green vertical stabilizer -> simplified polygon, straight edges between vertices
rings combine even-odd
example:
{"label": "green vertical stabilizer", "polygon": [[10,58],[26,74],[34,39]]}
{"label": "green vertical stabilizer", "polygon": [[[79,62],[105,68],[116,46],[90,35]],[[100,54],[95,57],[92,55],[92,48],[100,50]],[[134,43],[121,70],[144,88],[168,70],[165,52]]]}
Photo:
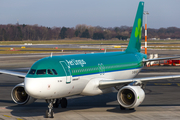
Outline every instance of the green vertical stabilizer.
{"label": "green vertical stabilizer", "polygon": [[141,48],[141,40],[142,26],[143,18],[144,6],[144,2],[139,2],[139,4],[136,15],[132,31],[128,47],[127,46],[126,52],[140,52]]}

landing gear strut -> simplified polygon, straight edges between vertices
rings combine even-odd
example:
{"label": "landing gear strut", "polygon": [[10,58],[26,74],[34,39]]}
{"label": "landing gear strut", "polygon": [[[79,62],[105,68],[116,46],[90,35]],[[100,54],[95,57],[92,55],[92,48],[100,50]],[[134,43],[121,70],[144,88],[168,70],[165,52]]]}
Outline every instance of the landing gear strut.
{"label": "landing gear strut", "polygon": [[66,108],[67,106],[67,99],[65,98],[61,98],[63,99],[56,99],[54,104],[53,102],[53,107],[56,108],[60,107],[59,106],[59,104],[61,104],[61,108]]}
{"label": "landing gear strut", "polygon": [[60,103],[61,99],[56,99],[54,104],[53,105],[54,108],[58,108]]}
{"label": "landing gear strut", "polygon": [[48,110],[46,110],[45,118],[54,118],[53,113],[53,107],[56,108],[60,107],[59,106],[60,103],[62,108],[66,108],[67,106],[67,99],[65,98],[61,98],[63,99],[49,99],[45,101],[48,103],[49,103],[48,108]]}
{"label": "landing gear strut", "polygon": [[53,113],[53,105],[56,101],[56,99],[50,99],[46,101],[49,103],[48,108],[50,109],[46,110],[45,118],[54,118]]}

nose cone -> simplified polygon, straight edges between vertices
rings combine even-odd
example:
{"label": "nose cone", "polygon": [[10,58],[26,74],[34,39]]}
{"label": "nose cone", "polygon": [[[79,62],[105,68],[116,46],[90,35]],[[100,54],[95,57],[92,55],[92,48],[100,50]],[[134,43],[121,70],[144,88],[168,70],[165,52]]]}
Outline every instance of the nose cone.
{"label": "nose cone", "polygon": [[25,82],[24,80],[25,85],[25,89],[26,93],[32,97],[36,98],[40,98],[41,94],[42,83],[38,83],[40,82],[36,79],[38,78],[25,78]]}

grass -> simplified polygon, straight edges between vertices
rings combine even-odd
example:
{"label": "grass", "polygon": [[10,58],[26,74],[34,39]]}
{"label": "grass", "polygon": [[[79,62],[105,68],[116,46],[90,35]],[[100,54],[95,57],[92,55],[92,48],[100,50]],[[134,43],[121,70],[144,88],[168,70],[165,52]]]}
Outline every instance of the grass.
{"label": "grass", "polygon": [[0,45],[12,45],[23,44],[27,43],[38,44],[115,44],[124,43],[128,43],[128,41],[112,40],[90,40],[86,39],[88,40],[48,40],[44,41],[46,40],[38,41],[2,41],[1,40]]}
{"label": "grass", "polygon": [[[92,40],[88,39],[84,40],[70,40],[66,39],[64,40],[60,40],[36,41],[2,41],[1,40],[0,45],[14,45],[21,44],[22,46],[26,43],[39,44],[115,44],[113,45],[120,44],[128,44],[129,41],[113,40]],[[10,50],[10,47],[0,47],[0,54],[17,54],[34,53],[43,53],[58,52],[62,52],[62,49],[65,51],[63,52],[71,51],[75,51],[73,52],[80,51],[97,51],[102,52],[101,50],[97,48],[97,49],[86,48],[57,48],[59,49],[51,48],[27,48],[29,47],[23,48],[18,47],[13,49],[16,49],[13,51]],[[161,44],[150,44],[148,48],[155,49],[180,49],[179,47],[180,45],[180,40],[150,40],[152,41],[148,41],[148,43],[163,43]],[[120,51],[122,50],[116,49],[107,49],[107,51]],[[144,41],[142,41],[142,46],[144,46]],[[170,43],[168,44],[162,44],[164,43]],[[178,43],[176,44],[170,44],[172,43]],[[155,47],[150,47],[153,46]],[[160,47],[163,46],[165,47]]]}
{"label": "grass", "polygon": [[[129,41],[115,40],[90,40],[92,39],[77,40],[66,39],[64,40],[47,40],[33,41],[29,40],[25,41],[2,41],[1,40],[0,45],[12,45],[23,44],[27,43],[38,44],[128,44]],[[148,43],[180,43],[180,40],[149,40]],[[142,43],[144,43],[144,40],[142,40]]]}
{"label": "grass", "polygon": [[[54,52],[52,53],[62,52],[63,49],[63,52],[71,52],[69,51],[74,52],[84,52],[88,51],[86,52],[92,52],[90,51],[95,52],[93,51],[100,52],[104,52],[104,50],[101,50],[97,48],[98,49],[91,48],[93,49],[89,48],[57,48],[59,49],[51,48],[14,48],[14,50],[12,50],[9,48],[5,47],[1,47],[0,50],[0,54],[24,54],[29,53],[27,54],[32,53],[49,53]],[[107,52],[110,51],[119,51],[119,49],[115,50],[116,49],[108,49]]]}

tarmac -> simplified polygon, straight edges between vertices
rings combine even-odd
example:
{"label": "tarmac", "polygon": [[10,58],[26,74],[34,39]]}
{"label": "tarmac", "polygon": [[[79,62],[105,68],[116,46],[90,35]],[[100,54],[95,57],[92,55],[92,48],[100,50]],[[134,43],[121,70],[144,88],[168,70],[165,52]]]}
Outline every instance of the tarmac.
{"label": "tarmac", "polygon": [[[108,119],[114,120],[118,119],[127,120],[141,120],[168,119],[179,120],[180,116],[180,80],[176,79],[174,80],[161,80],[150,82],[148,82],[145,91],[146,94],[145,99],[141,105],[133,110],[120,110],[119,105],[117,101],[117,91],[110,93],[101,95],[93,96],[74,96],[68,97],[68,106],[64,109],[60,107],[58,108],[54,108],[54,120],[86,120],[110,120]],[[43,100],[38,100],[32,104],[23,106],[17,105],[12,101],[10,94],[13,87],[19,83],[23,82],[24,79],[13,76],[1,74],[0,77],[0,120],[30,120],[35,119],[33,120],[44,119],[51,119],[49,118],[44,118],[45,112],[47,109],[48,104]],[[23,56],[21,57],[14,57],[10,58],[1,56],[0,61],[1,63],[0,68],[18,71],[23,72],[27,72],[33,62],[45,56],[41,55],[29,57],[22,57],[27,55],[15,55],[18,56]],[[149,68],[145,67],[137,77],[142,77],[171,75],[180,74],[180,67],[174,67],[165,66],[161,67],[151,67]]]}
{"label": "tarmac", "polygon": [[[56,120],[158,120],[169,120],[171,119],[175,120],[179,120],[180,114],[179,115],[180,107],[174,106],[141,106],[136,109],[136,111],[120,111],[118,108],[114,107],[104,107],[84,108],[79,108],[81,107],[73,108],[67,108],[66,110],[60,109],[53,110],[55,114],[53,119]],[[41,107],[36,108],[32,107],[25,108],[23,107],[19,107],[11,109],[4,107],[0,107],[0,119],[3,120],[7,120],[5,119],[12,120],[24,120],[43,119],[52,119],[50,118],[44,118],[43,116],[44,112],[43,112],[45,108]]]}

